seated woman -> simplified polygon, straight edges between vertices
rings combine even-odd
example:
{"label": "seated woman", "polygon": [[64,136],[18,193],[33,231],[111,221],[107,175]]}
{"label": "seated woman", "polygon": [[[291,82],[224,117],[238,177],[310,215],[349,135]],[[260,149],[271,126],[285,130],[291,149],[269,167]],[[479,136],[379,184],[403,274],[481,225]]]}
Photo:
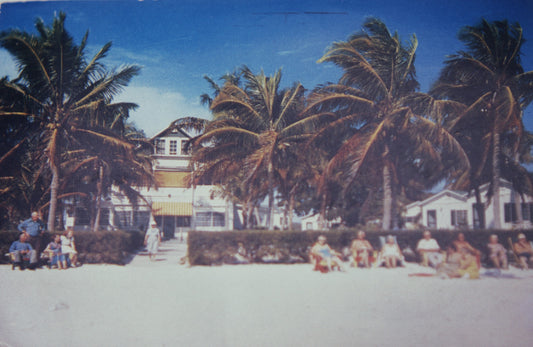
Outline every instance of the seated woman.
{"label": "seated woman", "polygon": [[480,258],[481,254],[479,250],[475,249],[469,242],[465,240],[465,236],[462,232],[457,235],[457,236],[456,240],[454,240],[451,246],[451,247],[454,252],[460,253],[464,249],[468,250],[471,254],[475,255],[478,266],[479,268],[481,264],[480,262]]}
{"label": "seated woman", "polygon": [[357,234],[357,238],[352,242],[351,247],[352,252],[354,261],[354,264],[357,268],[360,264],[364,267],[369,267],[372,259],[371,255],[373,250],[373,248],[369,241],[365,239],[366,235],[364,231],[359,231]]}
{"label": "seated woman", "polygon": [[530,259],[533,255],[533,249],[531,245],[527,240],[525,234],[521,233],[518,236],[518,241],[513,246],[514,251],[519,259],[521,268],[527,270],[529,267],[529,263]]}
{"label": "seated woman", "polygon": [[498,235],[494,234],[490,236],[487,246],[489,253],[489,258],[494,266],[498,269],[508,269],[507,251],[503,245],[498,242]]}
{"label": "seated woman", "polygon": [[72,230],[67,230],[64,235],[61,236],[61,251],[65,256],[65,258],[69,256],[70,264],[74,267],[78,266],[77,265],[77,255],[78,253],[76,249],[74,241],[73,232]]}
{"label": "seated woman", "polygon": [[[326,236],[321,235],[311,249],[310,253],[310,257],[312,262],[314,266],[314,270],[320,270],[321,272],[332,271],[334,267],[337,267],[339,270],[344,271],[342,261],[339,257],[340,254],[333,250],[326,242]],[[323,266],[322,262],[325,262],[324,266],[327,267],[324,269],[322,268]]]}
{"label": "seated woman", "polygon": [[401,251],[393,236],[389,235],[387,238],[387,242],[383,245],[381,252],[381,256],[384,261],[387,268],[395,268],[399,262],[401,262],[403,258]]}
{"label": "seated woman", "polygon": [[47,253],[51,254],[50,259],[50,265],[52,266],[57,264],[58,269],[67,269],[67,265],[66,256],[61,252],[61,248],[60,235],[55,235],[54,240],[48,244],[46,248],[43,253]]}

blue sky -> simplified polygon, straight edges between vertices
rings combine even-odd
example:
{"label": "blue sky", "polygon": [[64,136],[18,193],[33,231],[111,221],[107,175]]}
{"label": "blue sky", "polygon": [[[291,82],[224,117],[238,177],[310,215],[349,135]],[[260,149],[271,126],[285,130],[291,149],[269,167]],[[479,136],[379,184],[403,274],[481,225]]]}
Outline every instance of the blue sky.
{"label": "blue sky", "polygon": [[[108,67],[115,67],[125,64],[137,64],[143,67],[142,72],[120,96],[118,100],[136,102],[141,107],[132,114],[132,120],[150,136],[165,128],[171,121],[184,116],[209,117],[209,111],[199,103],[199,95],[211,91],[202,76],[207,75],[215,79],[245,64],[258,73],[262,69],[269,75],[282,67],[283,83],[286,87],[299,80],[308,90],[322,83],[338,81],[341,71],[333,65],[316,63],[332,42],[343,40],[359,29],[366,18],[372,16],[381,18],[392,31],[398,31],[404,41],[415,33],[419,42],[416,60],[417,75],[421,85],[421,91],[426,91],[437,77],[446,55],[451,54],[463,47],[456,37],[461,26],[477,24],[482,17],[490,20],[507,19],[512,22],[518,21],[522,25],[526,39],[530,39],[523,47],[522,63],[526,70],[533,70],[533,0],[450,0],[446,1],[416,0],[331,1],[327,0],[290,1],[196,0],[164,1],[82,1],[3,3],[0,10],[0,30],[15,28],[33,32],[35,18],[40,17],[47,23],[51,22],[55,13],[62,11],[67,13],[66,27],[78,43],[85,31],[89,30],[89,49],[93,52],[110,40],[114,46],[105,61]],[[16,76],[15,65],[6,52],[0,49],[0,75]],[[526,128],[533,130],[533,105],[525,114]]]}

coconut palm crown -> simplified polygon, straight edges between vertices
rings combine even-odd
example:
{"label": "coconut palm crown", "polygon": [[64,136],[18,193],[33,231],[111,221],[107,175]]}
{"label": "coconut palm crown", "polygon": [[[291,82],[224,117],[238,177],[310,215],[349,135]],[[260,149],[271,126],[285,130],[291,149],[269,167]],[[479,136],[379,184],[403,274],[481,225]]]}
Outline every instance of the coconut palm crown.
{"label": "coconut palm crown", "polygon": [[51,173],[50,196],[48,226],[49,231],[54,231],[55,216],[61,173],[60,166],[67,148],[74,148],[78,145],[76,137],[81,134],[131,149],[131,144],[119,141],[113,137],[90,129],[88,120],[98,108],[111,103],[114,96],[118,94],[141,69],[136,66],[126,66],[114,71],[107,71],[101,61],[109,52],[112,43],[106,43],[89,61],[85,52],[88,34],[83,37],[81,43],[77,45],[64,27],[66,16],[63,12],[58,14],[51,26],[46,26],[42,20],[37,20],[35,26],[38,34],[34,35],[16,30],[11,30],[0,34],[0,45],[12,55],[18,65],[19,75],[15,82],[5,82],[5,86],[12,90],[25,100],[25,108],[16,110],[2,109],[0,113],[1,117],[28,117],[39,127],[33,134],[33,140],[37,140],[41,147],[42,160]]}
{"label": "coconut palm crown", "polygon": [[371,185],[377,185],[376,189],[380,189],[377,181],[380,176],[383,197],[382,229],[390,229],[394,218],[395,196],[399,194],[402,188],[430,176],[433,183],[439,178],[436,173],[445,172],[442,162],[451,152],[457,159],[451,170],[468,166],[468,161],[455,139],[443,128],[424,116],[431,114],[436,117],[436,111],[445,109],[443,104],[417,92],[419,86],[414,65],[417,40],[414,34],[406,44],[401,42],[398,33],[391,34],[384,23],[378,19],[370,18],[363,25],[362,31],[355,33],[346,41],[333,43],[318,63],[330,62],[342,68],[344,73],[337,84],[323,86],[314,91],[308,98],[309,105],[304,112],[324,125],[312,140],[317,143],[327,142],[329,146],[336,146],[323,175],[322,183],[324,199],[322,210],[324,216],[327,197],[327,182],[332,179],[339,180],[347,188],[357,179],[365,179]]}

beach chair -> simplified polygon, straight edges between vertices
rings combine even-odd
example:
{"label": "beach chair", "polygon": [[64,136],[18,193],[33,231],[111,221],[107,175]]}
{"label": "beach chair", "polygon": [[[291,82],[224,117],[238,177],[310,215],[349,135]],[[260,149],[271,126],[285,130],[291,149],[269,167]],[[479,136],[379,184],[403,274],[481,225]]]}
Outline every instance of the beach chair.
{"label": "beach chair", "polygon": [[[516,266],[523,270],[525,269],[524,266],[523,266],[519,256],[515,250],[514,244],[511,237],[509,237],[508,240],[509,248],[509,252],[512,253],[513,258],[515,263],[516,263]],[[528,265],[530,266],[531,264],[531,258]]]}
{"label": "beach chair", "polygon": [[[318,255],[310,254],[310,259],[312,263],[313,265],[314,263],[313,271],[320,271],[321,273],[325,273],[329,272],[327,261]],[[334,259],[332,259],[332,263],[331,265],[332,269],[340,270],[340,264]]]}
{"label": "beach chair", "polygon": [[[384,265],[385,261],[385,259],[383,258],[381,250],[386,243],[387,236],[379,236],[380,246],[380,250],[381,251],[377,252],[376,262],[374,263],[374,267],[379,267]],[[403,255],[402,253],[402,255],[398,265],[403,267],[405,264],[405,259]],[[399,246],[397,242],[397,240],[396,236],[392,236],[394,239],[394,243]]]}
{"label": "beach chair", "polygon": [[[30,258],[28,254],[26,254],[22,256],[22,262],[20,266],[22,266],[21,269],[27,268],[30,264]],[[15,262],[15,255],[12,253],[6,253],[5,256],[7,256],[9,258],[9,262],[10,262],[12,266],[12,270],[16,270],[15,269],[17,265]]]}

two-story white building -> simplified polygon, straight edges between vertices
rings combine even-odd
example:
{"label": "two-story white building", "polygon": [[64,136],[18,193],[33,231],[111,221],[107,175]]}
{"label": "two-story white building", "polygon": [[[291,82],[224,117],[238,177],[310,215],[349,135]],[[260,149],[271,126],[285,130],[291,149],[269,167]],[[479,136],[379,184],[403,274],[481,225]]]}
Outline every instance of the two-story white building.
{"label": "two-story white building", "polygon": [[[479,228],[480,218],[485,218],[485,227],[489,229],[494,228],[495,222],[493,211],[493,200],[487,201],[487,190],[490,185],[486,184],[480,187],[480,191],[485,215],[478,216],[475,195],[467,192],[444,190],[431,196],[423,201],[417,201],[407,205],[403,216],[406,228],[417,228],[422,227],[432,229],[474,229]],[[500,186],[500,225],[502,229],[525,228],[531,228],[533,220],[533,198],[529,196],[520,197],[513,188],[510,182],[502,180]],[[521,225],[517,225],[516,200],[518,199],[523,221]]]}

